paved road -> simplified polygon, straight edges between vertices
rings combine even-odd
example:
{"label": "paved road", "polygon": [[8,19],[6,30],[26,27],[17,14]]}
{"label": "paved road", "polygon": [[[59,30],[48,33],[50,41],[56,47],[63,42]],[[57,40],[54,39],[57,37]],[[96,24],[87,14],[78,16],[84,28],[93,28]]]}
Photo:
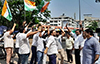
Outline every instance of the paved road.
{"label": "paved road", "polygon": [[[13,64],[17,64],[18,58],[16,53],[16,55],[13,59],[12,57],[12,61],[15,63]],[[65,57],[64,64],[75,64],[75,59],[73,63],[67,63],[67,59],[66,56],[67,58],[66,54]],[[5,61],[5,59],[0,59],[0,64],[6,64]],[[47,64],[48,64],[49,59],[48,58],[47,56]],[[59,64],[60,64],[60,54],[59,56]],[[30,62],[31,57],[31,53],[29,59]],[[74,59],[74,54],[73,57]]]}

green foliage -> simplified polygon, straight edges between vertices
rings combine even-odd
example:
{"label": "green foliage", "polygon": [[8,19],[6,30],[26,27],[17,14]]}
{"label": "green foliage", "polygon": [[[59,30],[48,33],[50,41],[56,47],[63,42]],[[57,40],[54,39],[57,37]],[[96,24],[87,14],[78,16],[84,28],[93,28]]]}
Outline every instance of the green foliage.
{"label": "green foliage", "polygon": [[[46,19],[41,18],[43,17],[38,17],[38,15],[37,14],[41,11],[39,10],[40,11],[36,10],[32,11],[33,12],[29,11],[25,11],[24,8],[24,0],[8,0],[8,4],[12,14],[13,18],[13,20],[11,21],[9,21],[2,16],[0,15],[0,25],[4,25],[9,27],[13,25],[14,22],[17,23],[17,29],[18,27],[18,26],[22,25],[22,23],[25,19],[27,22],[28,23],[31,21],[33,21],[34,24],[38,24],[40,22],[38,21],[46,22]],[[41,4],[43,4],[43,0],[32,0],[30,1],[35,1],[36,2],[36,6],[40,9],[41,9]],[[48,9],[44,12],[40,14],[43,14],[47,19],[51,17],[50,15],[50,11]],[[0,14],[1,14],[3,5],[3,4],[0,0]],[[51,0],[46,0],[49,1]],[[40,7],[39,8],[39,6],[40,6]]]}
{"label": "green foliage", "polygon": [[89,28],[93,30],[93,31],[97,30],[95,29],[98,28],[98,22],[94,21],[90,23],[88,27],[87,25],[86,28]]}

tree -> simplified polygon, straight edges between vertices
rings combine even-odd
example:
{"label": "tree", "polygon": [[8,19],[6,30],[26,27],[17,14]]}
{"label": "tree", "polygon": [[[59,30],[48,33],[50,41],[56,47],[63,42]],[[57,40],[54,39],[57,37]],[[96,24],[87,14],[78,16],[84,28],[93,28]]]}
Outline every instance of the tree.
{"label": "tree", "polygon": [[[36,14],[38,14],[38,10],[35,10],[31,12],[32,11],[25,11],[24,8],[24,0],[7,0],[8,2],[8,4],[10,8],[13,18],[13,20],[11,21],[6,20],[4,17],[0,16],[0,23],[1,25],[5,25],[9,27],[10,26],[12,26],[14,22],[17,23],[17,26],[22,24],[23,21],[26,20],[28,24],[30,21],[33,21],[33,23],[39,23],[39,21],[45,22],[46,20],[47,19],[50,18],[50,11],[48,9],[44,12],[40,14],[43,14],[44,17],[46,17],[46,19],[44,19],[40,16],[40,17]],[[40,3],[44,0],[34,0],[36,2],[36,6],[40,5]],[[3,4],[0,0],[0,13],[1,15],[2,9],[1,7],[3,7]],[[46,0],[49,1],[51,0]],[[32,1],[34,1],[32,0],[30,0]],[[1,5],[1,3],[2,3],[2,4]]]}
{"label": "tree", "polygon": [[93,31],[97,30],[95,29],[98,28],[98,22],[94,21],[90,23],[88,27],[87,25],[86,28],[89,28],[93,30]]}

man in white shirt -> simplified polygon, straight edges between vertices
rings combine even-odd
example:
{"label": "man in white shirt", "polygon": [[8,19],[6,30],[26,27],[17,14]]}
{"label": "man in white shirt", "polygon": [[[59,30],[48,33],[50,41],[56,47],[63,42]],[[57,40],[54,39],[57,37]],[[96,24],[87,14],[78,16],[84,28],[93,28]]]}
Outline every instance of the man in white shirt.
{"label": "man in white shirt", "polygon": [[19,39],[18,38],[19,42],[19,52],[21,60],[21,63],[23,64],[27,64],[28,63],[28,59],[30,52],[30,47],[28,37],[37,33],[38,32],[40,31],[30,32],[27,34],[23,33],[24,31],[23,27],[20,27],[19,30],[20,33],[18,37]]}
{"label": "man in white shirt", "polygon": [[50,35],[48,39],[48,43],[46,44],[46,48],[44,52],[46,54],[49,56],[49,64],[56,64],[56,54],[58,53],[57,48],[56,42],[54,38],[54,35],[56,35],[56,32],[53,30],[51,30],[50,33]]}
{"label": "man in white shirt", "polygon": [[[57,42],[58,51],[61,57],[61,64],[63,64],[64,56],[64,51],[62,45],[62,38],[65,34],[65,32],[60,28],[61,31],[56,31],[56,37],[55,38]],[[57,57],[57,64],[59,62],[58,59],[58,54]],[[60,34],[61,32],[61,36]]]}
{"label": "man in white shirt", "polygon": [[66,37],[67,35],[66,44],[66,50],[68,62],[72,63],[73,62],[72,51],[74,45],[74,41],[69,32],[68,34],[67,32]]}
{"label": "man in white shirt", "polygon": [[12,53],[14,45],[13,38],[12,39],[11,35],[13,32],[15,28],[16,25],[15,22],[12,29],[8,29],[7,32],[4,33],[4,47],[6,50],[6,55],[7,53],[6,58],[6,64],[10,64]]}
{"label": "man in white shirt", "polygon": [[18,54],[19,48],[19,39],[18,41],[19,38],[18,37],[20,33],[17,33],[16,38],[16,43],[15,48],[16,46],[16,52],[18,55],[18,64],[20,64],[20,59],[21,61],[20,57],[19,52]]}
{"label": "man in white shirt", "polygon": [[33,60],[34,62],[34,64],[36,64],[37,62],[37,51],[36,53],[37,47],[38,35],[40,33],[37,33],[33,35],[33,40],[31,49],[32,53],[30,64],[33,64]]}
{"label": "man in white shirt", "polygon": [[84,30],[82,36],[80,39],[79,47],[80,53],[80,60],[81,64],[84,64],[82,63],[83,61],[83,50],[84,44],[86,40],[86,36]]}
{"label": "man in white shirt", "polygon": [[76,30],[75,33],[72,33],[68,27],[67,28],[67,23],[66,26],[67,30],[68,28],[68,32],[70,32],[74,38],[75,40],[74,44],[75,54],[75,58],[76,64],[80,64],[80,60],[78,59],[80,59],[80,55],[79,44],[80,38],[82,37],[81,30],[79,29]]}
{"label": "man in white shirt", "polygon": [[44,47],[42,35],[42,32],[40,32],[38,37],[37,46],[37,60],[38,64],[42,64],[43,57]]}

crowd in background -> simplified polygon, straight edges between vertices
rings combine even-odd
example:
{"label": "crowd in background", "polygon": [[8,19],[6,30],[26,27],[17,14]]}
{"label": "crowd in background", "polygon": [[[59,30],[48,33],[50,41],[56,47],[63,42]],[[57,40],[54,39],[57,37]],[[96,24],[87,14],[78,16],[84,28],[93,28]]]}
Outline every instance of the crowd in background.
{"label": "crowd in background", "polygon": [[[30,59],[30,64],[46,64],[46,59],[48,55],[49,59],[49,64],[58,64],[58,54],[60,54],[61,58],[61,63],[59,64],[64,64],[65,55],[64,54],[64,50],[62,46],[62,38],[65,37],[64,40],[65,38],[65,50],[67,54],[67,59],[68,61],[66,62],[71,63],[73,63],[73,59],[72,52],[73,50],[75,55],[75,60],[76,64],[93,64],[97,63],[98,64],[97,61],[99,58],[100,51],[99,48],[100,50],[99,46],[100,48],[99,41],[99,37],[96,35],[94,33],[91,29],[88,29],[84,30],[82,26],[82,24],[80,21],[80,29],[77,29],[74,34],[67,26],[69,24],[65,24],[67,25],[65,26],[67,30],[67,32],[66,32],[61,28],[57,29],[55,28],[51,28],[51,26],[46,26],[44,27],[43,25],[39,24],[35,26],[33,25],[31,28],[31,30],[27,31],[28,28],[31,23],[30,22],[27,26],[25,20],[22,25],[22,26],[19,27],[19,30],[17,34],[15,35],[10,35],[13,33],[16,26],[15,22],[11,30],[9,27],[6,32],[5,32],[3,36],[4,40],[4,47],[6,51],[6,64],[10,64],[11,60],[11,57],[13,53],[14,43],[13,38],[16,37],[16,43],[15,41],[16,46],[14,47],[16,47],[16,51],[18,56],[18,64],[28,64],[28,59],[31,52],[32,52],[31,61]],[[32,46],[31,47],[31,51],[30,48],[29,37],[31,36],[33,36]],[[33,28],[36,27],[35,29]]]}

